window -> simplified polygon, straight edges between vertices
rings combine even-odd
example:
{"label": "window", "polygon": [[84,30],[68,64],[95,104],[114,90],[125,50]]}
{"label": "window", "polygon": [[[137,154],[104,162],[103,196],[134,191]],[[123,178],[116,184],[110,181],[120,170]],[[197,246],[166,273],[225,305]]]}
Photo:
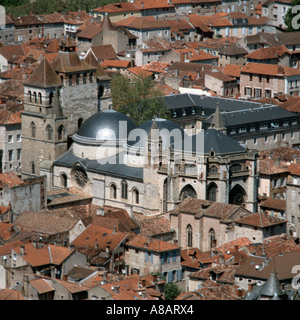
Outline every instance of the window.
{"label": "window", "polygon": [[35,165],[32,161],[31,166],[31,173],[34,174],[35,174]]}
{"label": "window", "polygon": [[80,83],[80,75],[78,74],[76,74],[76,85],[79,85]]}
{"label": "window", "polygon": [[250,82],[251,81],[253,81],[253,76],[251,74],[249,77]]}
{"label": "window", "polygon": [[126,181],[124,179],[121,184],[121,195],[123,199],[128,199],[128,185]]}
{"label": "window", "polygon": [[9,161],[13,161],[13,150],[9,150]]}
{"label": "window", "polygon": [[186,229],[187,231],[187,247],[192,247],[192,226],[189,224]]}
{"label": "window", "polygon": [[259,127],[261,128],[259,129],[268,129],[268,123],[266,122],[262,122],[264,123],[260,123]]}
{"label": "window", "polygon": [[252,94],[252,88],[248,87],[245,87],[245,95],[251,96]]}
{"label": "window", "polygon": [[13,135],[8,135],[8,141],[9,143],[13,143]]}
{"label": "window", "polygon": [[72,86],[72,75],[69,75],[69,86]]}
{"label": "window", "polygon": [[60,125],[58,129],[58,139],[59,141],[63,140],[64,136],[65,130],[63,125]]}
{"label": "window", "polygon": [[30,124],[31,130],[31,135],[34,139],[36,136],[36,126],[34,122],[31,122],[31,126]]}
{"label": "window", "polygon": [[20,160],[21,158],[21,149],[17,149],[17,160]]}
{"label": "window", "polygon": [[136,189],[134,189],[133,192],[133,203],[138,204],[139,204],[139,191]]}
{"label": "window", "polygon": [[254,91],[254,96],[258,98],[261,98],[262,94],[261,96],[261,91],[263,91],[259,88],[255,88]]}
{"label": "window", "polygon": [[54,96],[53,92],[50,92],[49,97],[49,105],[52,105],[53,100],[53,96]]}
{"label": "window", "polygon": [[21,142],[21,134],[17,134],[17,142]]}
{"label": "window", "polygon": [[117,197],[117,188],[115,184],[112,184],[110,187],[110,198],[112,199],[116,199]]}
{"label": "window", "polygon": [[48,125],[47,124],[46,130],[47,138],[48,140],[52,140],[53,138],[53,130],[52,126]]}
{"label": "window", "polygon": [[38,95],[38,100],[39,104],[42,104],[42,95],[40,92]]}
{"label": "window", "polygon": [[267,98],[271,98],[271,90],[267,89],[265,91],[265,97]]}
{"label": "window", "polygon": [[60,179],[60,183],[61,187],[66,188],[67,186],[67,175],[63,173],[62,175],[61,173]]}
{"label": "window", "polygon": [[32,95],[31,91],[28,91],[29,98],[29,102],[32,102]]}

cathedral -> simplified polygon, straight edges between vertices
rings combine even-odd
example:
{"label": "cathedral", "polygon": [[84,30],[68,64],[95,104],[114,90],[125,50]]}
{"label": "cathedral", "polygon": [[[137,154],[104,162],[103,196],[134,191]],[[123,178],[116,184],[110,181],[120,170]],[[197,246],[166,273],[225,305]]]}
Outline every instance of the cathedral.
{"label": "cathedral", "polygon": [[170,120],[158,118],[147,121],[138,127],[130,118],[110,108],[110,80],[91,53],[83,60],[79,59],[73,44],[67,39],[61,46],[61,50],[57,57],[51,64],[44,58],[24,85],[25,104],[22,116],[22,175],[27,176],[47,175],[47,189],[75,187],[93,196],[93,202],[98,205],[109,205],[150,216],[173,210],[185,197],[190,197],[240,205],[252,212],[257,211],[257,153],[253,150],[248,150],[224,133],[221,115],[218,108],[210,127],[192,135],[182,129]]}

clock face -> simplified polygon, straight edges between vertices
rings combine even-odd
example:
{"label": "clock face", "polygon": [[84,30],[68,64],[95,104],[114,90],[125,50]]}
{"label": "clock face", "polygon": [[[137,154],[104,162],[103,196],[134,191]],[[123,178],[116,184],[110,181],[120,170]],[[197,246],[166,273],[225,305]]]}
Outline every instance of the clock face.
{"label": "clock face", "polygon": [[76,182],[80,187],[84,187],[86,184],[88,180],[87,174],[86,173],[82,168],[78,168],[74,173],[74,177]]}

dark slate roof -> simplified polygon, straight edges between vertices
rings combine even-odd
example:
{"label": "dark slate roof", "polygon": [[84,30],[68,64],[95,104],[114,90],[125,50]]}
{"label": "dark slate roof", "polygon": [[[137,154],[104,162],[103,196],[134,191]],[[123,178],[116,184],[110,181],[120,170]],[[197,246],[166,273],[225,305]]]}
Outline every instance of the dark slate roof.
{"label": "dark slate roof", "polygon": [[151,129],[155,129],[159,130],[159,135],[162,139],[162,148],[165,149],[170,145],[174,145],[174,140],[178,140],[182,141],[185,136],[184,130],[179,127],[178,125],[171,121],[165,119],[159,118],[149,120],[142,124],[138,129],[144,130],[145,134],[135,141],[129,141],[127,145],[133,145],[136,147],[144,148],[146,143],[147,137],[151,138]]}
{"label": "dark slate roof", "polygon": [[[131,130],[136,128],[135,123],[129,118],[123,114],[114,110],[104,110],[93,115],[89,118],[82,124],[77,132],[74,136],[74,140],[81,137],[85,139],[110,140],[115,140],[120,138],[127,139],[128,134]],[[124,127],[124,138],[122,131]]]}
{"label": "dark slate roof", "polygon": [[101,160],[103,164],[99,163],[101,161],[95,160],[81,159],[74,155],[72,148],[63,155],[55,161],[54,160],[54,165],[62,166],[71,167],[76,164],[78,164],[88,171],[95,172],[103,174],[107,174],[111,176],[115,176],[129,179],[143,181],[143,168],[139,168],[127,166],[123,161],[124,157],[124,153],[122,153],[114,158],[115,157],[106,158],[108,159]]}
{"label": "dark slate roof", "polygon": [[184,142],[185,150],[191,150],[191,146],[193,152],[201,153],[207,155],[213,150],[216,155],[245,152],[245,148],[242,146],[235,140],[215,129],[212,128],[210,129],[200,131],[197,135],[191,136],[186,138]]}
{"label": "dark slate roof", "polygon": [[[293,117],[297,117],[297,114],[286,110],[277,106],[269,106],[265,107],[229,112],[222,112],[222,116],[225,127],[229,127],[234,126],[243,125],[260,122],[267,122],[271,121],[287,119]],[[209,124],[212,120],[212,118],[205,121]]]}

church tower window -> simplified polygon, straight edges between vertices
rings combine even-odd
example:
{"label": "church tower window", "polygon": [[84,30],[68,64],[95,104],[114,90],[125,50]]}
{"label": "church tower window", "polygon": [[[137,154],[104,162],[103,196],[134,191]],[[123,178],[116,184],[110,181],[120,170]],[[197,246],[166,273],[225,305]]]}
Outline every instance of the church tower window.
{"label": "church tower window", "polygon": [[47,125],[46,129],[47,137],[48,140],[52,140],[53,138],[53,130],[52,126],[48,125]]}
{"label": "church tower window", "polygon": [[128,199],[128,185],[126,181],[124,179],[121,184],[121,192],[122,190],[121,194],[123,199]]}
{"label": "church tower window", "polygon": [[36,126],[34,122],[31,122],[31,126],[30,124],[31,130],[31,135],[34,139],[36,136]]}

